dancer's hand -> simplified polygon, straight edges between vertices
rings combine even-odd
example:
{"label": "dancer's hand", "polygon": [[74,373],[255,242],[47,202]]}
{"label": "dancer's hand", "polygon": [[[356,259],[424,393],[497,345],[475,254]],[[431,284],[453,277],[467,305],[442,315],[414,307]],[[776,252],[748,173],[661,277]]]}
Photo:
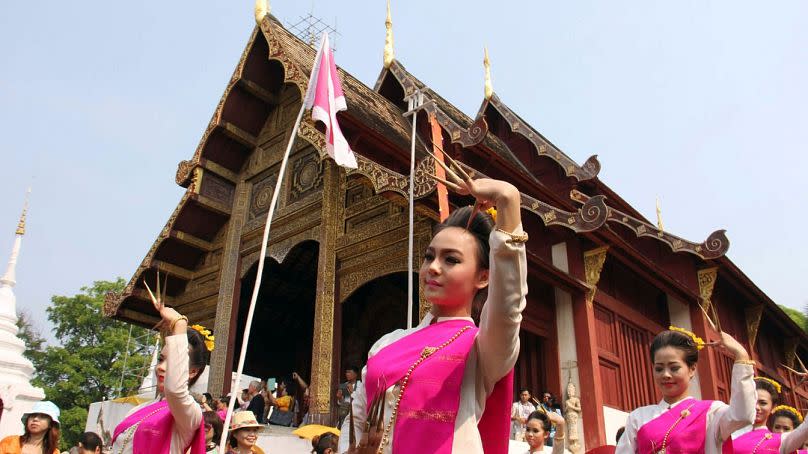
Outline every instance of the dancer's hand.
{"label": "dancer's hand", "polygon": [[[160,277],[158,271],[157,276],[157,294],[154,294],[144,278],[144,283],[154,307],[160,315],[162,321],[157,325],[162,329],[171,330],[170,335],[183,334],[187,331],[187,317],[182,316],[174,309],[165,305],[165,290],[161,294]],[[164,283],[163,287],[167,286]]]}
{"label": "dancer's hand", "polygon": [[442,183],[455,192],[462,195],[471,195],[476,198],[475,209],[484,210],[495,206],[497,210],[497,216],[496,223],[497,227],[508,232],[513,232],[521,223],[521,217],[520,208],[521,196],[517,188],[508,182],[486,178],[473,179],[474,172],[465,170],[461,164],[447,155],[443,155],[449,160],[449,166],[436,159],[437,163],[443,167],[447,176],[446,180],[432,174],[435,180]]}
{"label": "dancer's hand", "polygon": [[746,350],[740,343],[731,336],[725,332],[721,332],[721,339],[716,344],[716,345],[724,348],[733,356],[735,360],[748,360],[749,358],[748,352]]}
{"label": "dancer's hand", "polygon": [[546,413],[550,422],[558,428],[559,427],[563,427],[565,424],[565,420],[563,416],[553,411],[549,411]]}

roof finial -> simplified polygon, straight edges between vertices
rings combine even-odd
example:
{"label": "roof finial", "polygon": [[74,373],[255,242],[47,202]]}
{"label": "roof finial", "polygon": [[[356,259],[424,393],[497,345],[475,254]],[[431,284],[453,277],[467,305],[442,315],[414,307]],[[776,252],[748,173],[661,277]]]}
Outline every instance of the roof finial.
{"label": "roof finial", "polygon": [[387,0],[387,14],[385,24],[386,32],[384,52],[384,57],[383,59],[385,68],[389,68],[392,62],[395,58],[394,51],[394,44],[392,27],[391,8],[390,0]]}
{"label": "roof finial", "polygon": [[490,99],[493,94],[493,89],[491,79],[490,66],[490,62],[487,47],[484,47],[484,60],[483,60],[485,71],[485,98]]}
{"label": "roof finial", "polygon": [[664,232],[664,226],[662,218],[662,213],[661,209],[660,200],[658,196],[657,195],[656,202],[656,203],[657,225],[660,231],[660,232]]}
{"label": "roof finial", "polygon": [[254,10],[256,22],[260,25],[264,17],[269,14],[270,10],[269,0],[256,0],[255,5],[255,10]]}
{"label": "roof finial", "polygon": [[26,192],[26,195],[24,205],[20,219],[18,225],[16,232],[16,235],[20,235],[20,236],[24,235],[25,231],[25,225],[26,217],[28,206],[28,202],[31,191],[31,188],[29,187]]}

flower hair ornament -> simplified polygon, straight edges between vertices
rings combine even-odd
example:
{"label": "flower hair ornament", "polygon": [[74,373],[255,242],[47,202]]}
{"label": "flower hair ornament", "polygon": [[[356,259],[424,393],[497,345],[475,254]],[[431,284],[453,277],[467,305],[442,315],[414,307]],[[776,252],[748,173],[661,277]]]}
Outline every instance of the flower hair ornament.
{"label": "flower hair ornament", "polygon": [[772,409],[772,415],[779,411],[785,411],[794,415],[800,425],[803,421],[803,417],[797,409],[793,407],[786,405],[778,405]]}
{"label": "flower hair ornament", "polygon": [[760,381],[768,383],[773,386],[777,393],[779,394],[783,391],[782,390],[781,384],[774,380],[767,377],[758,376],[753,378],[756,381]]}
{"label": "flower hair ornament", "polygon": [[698,351],[702,350],[706,345],[703,339],[699,337],[694,333],[690,331],[683,328],[677,327],[672,325],[668,327],[670,331],[674,331],[683,334],[691,339],[694,343]]}
{"label": "flower hair ornament", "polygon": [[488,215],[490,215],[492,219],[496,224],[497,215],[497,212],[495,208],[493,207],[489,208],[485,211]]}
{"label": "flower hair ornament", "polygon": [[212,334],[210,330],[199,324],[195,324],[190,327],[198,332],[203,336],[205,345],[208,351],[211,352],[214,350],[215,343],[214,342],[215,338]]}

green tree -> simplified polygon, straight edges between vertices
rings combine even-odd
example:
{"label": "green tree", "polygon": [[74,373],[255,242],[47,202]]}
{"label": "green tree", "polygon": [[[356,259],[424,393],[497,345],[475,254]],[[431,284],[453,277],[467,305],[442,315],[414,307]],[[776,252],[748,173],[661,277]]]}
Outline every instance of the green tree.
{"label": "green tree", "polygon": [[808,319],[805,314],[795,309],[790,308],[782,305],[777,305],[782,309],[799,327],[808,332]]}
{"label": "green tree", "polygon": [[18,337],[24,341],[26,349],[22,354],[35,364],[41,364],[45,346],[45,341],[40,332],[34,325],[30,313],[23,311],[19,311],[17,323],[18,331]]}
{"label": "green tree", "polygon": [[[126,395],[137,389],[141,379],[135,374],[124,375],[124,371],[146,370],[150,359],[146,353],[146,346],[129,340],[145,336],[149,331],[102,316],[104,296],[111,291],[122,291],[125,282],[120,278],[116,281],[95,281],[91,287],[83,287],[80,293],[73,296],[54,296],[47,310],[48,318],[54,327],[54,335],[61,345],[41,349],[42,343],[35,337],[29,346],[33,351],[27,356],[34,362],[36,373],[33,383],[45,390],[46,398],[54,402],[61,410],[62,443],[61,449],[67,449],[76,444],[85,427],[89,405],[94,402]],[[127,348],[129,352],[124,370],[124,360]]]}

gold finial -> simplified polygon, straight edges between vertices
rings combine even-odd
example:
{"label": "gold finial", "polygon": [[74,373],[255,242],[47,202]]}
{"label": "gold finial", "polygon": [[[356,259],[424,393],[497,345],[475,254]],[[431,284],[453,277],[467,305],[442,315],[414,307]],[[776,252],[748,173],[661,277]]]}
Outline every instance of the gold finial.
{"label": "gold finial", "polygon": [[256,0],[255,5],[255,10],[254,10],[256,22],[260,25],[264,17],[269,14],[270,10],[269,0]]}
{"label": "gold finial", "polygon": [[486,99],[490,99],[493,94],[493,90],[490,71],[490,62],[487,47],[484,47],[484,60],[483,60],[485,71],[485,91],[484,91]]}
{"label": "gold finial", "polygon": [[389,68],[392,62],[395,58],[394,51],[394,44],[392,26],[391,9],[390,0],[387,0],[387,14],[385,22],[386,34],[385,40],[384,55],[383,60],[385,68]]}
{"label": "gold finial", "polygon": [[656,200],[657,225],[660,231],[660,232],[664,232],[664,224],[663,224],[661,208],[659,197],[657,197]]}
{"label": "gold finial", "polygon": [[28,206],[28,202],[30,193],[32,188],[29,187],[26,194],[24,205],[20,219],[15,233],[20,236],[24,235],[25,231],[25,223]]}

